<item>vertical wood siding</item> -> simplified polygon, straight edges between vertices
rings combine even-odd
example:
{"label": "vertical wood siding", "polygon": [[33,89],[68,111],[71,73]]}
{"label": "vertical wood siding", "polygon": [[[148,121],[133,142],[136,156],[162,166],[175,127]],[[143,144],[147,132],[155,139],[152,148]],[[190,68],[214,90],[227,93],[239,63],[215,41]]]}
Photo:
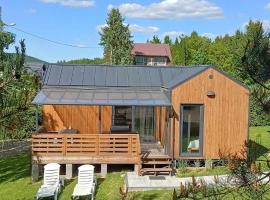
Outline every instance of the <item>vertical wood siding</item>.
{"label": "vertical wood siding", "polygon": [[160,141],[163,146],[164,144],[164,134],[166,126],[166,107],[162,107],[158,106],[160,107],[155,107],[154,111],[155,115],[155,137],[157,141]]}
{"label": "vertical wood siding", "polygon": [[[97,134],[100,132],[99,127],[99,106],[69,105],[43,105],[43,126],[49,131],[59,131],[62,129],[70,127],[76,129],[80,130],[80,133],[87,134]],[[103,133],[109,133],[111,124],[111,106],[102,106],[101,113],[101,129]]]}
{"label": "vertical wood siding", "polygon": [[[203,156],[206,158],[219,158],[219,150],[223,152],[239,152],[248,136],[249,93],[249,91],[245,88],[236,83],[214,69],[210,68],[201,74],[173,89],[172,94],[172,102],[174,110],[179,114],[180,112],[180,104],[204,104],[204,117],[203,140]],[[176,120],[175,135],[175,155],[179,157],[179,130],[180,128],[179,121]],[[210,98],[206,95],[209,90],[215,92],[215,98]],[[213,75],[213,79],[208,78],[211,73]]]}
{"label": "vertical wood siding", "polygon": [[103,134],[107,134],[110,133],[111,125],[112,118],[111,120],[112,112],[112,106],[101,106],[101,130]]}

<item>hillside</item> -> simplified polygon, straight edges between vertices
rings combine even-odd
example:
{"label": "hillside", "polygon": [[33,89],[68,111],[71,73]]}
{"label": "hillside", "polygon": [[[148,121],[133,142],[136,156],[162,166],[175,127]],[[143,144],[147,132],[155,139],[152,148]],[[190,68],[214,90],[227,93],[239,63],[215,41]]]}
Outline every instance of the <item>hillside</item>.
{"label": "hillside", "polygon": [[25,59],[26,61],[26,63],[32,62],[39,63],[46,63],[46,61],[44,61],[35,57],[31,56],[29,56],[27,55]]}

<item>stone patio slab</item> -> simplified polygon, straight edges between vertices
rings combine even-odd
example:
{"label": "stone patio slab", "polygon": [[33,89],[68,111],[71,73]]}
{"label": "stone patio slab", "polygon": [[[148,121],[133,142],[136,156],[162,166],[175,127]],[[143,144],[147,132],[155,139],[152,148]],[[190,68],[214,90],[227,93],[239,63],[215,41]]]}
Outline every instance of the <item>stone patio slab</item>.
{"label": "stone patio slab", "polygon": [[[164,176],[159,180],[155,178],[151,179],[150,176],[140,176],[138,175],[134,172],[127,172],[125,181],[127,190],[130,191],[134,191],[155,190],[162,190],[178,188],[180,187],[180,183],[185,184],[189,183],[187,182],[192,182],[192,178],[190,177],[185,178],[181,178],[174,176],[167,176],[169,175]],[[203,176],[199,177],[196,177],[196,181],[201,179],[207,184],[213,184],[214,182],[214,176]],[[227,175],[222,175],[218,176],[220,181],[226,181],[227,177]]]}

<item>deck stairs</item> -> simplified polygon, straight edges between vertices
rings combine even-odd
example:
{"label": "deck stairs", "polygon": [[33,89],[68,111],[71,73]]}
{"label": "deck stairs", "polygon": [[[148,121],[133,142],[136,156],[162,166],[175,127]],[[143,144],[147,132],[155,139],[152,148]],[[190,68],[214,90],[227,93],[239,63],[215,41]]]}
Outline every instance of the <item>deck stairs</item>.
{"label": "deck stairs", "polygon": [[159,144],[154,143],[156,144],[142,144],[141,149],[142,150],[141,157],[141,162],[140,175],[167,175],[171,174],[171,176],[174,172],[174,169],[172,164],[173,162],[172,158],[168,155],[165,154],[164,151],[163,147]]}

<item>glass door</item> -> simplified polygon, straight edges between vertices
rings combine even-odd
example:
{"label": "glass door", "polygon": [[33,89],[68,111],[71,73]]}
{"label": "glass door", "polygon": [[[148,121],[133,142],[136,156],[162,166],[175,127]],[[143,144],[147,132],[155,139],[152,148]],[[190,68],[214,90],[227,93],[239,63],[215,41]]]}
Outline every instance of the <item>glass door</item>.
{"label": "glass door", "polygon": [[181,129],[180,136],[181,134],[180,141],[180,156],[202,156],[202,148],[203,144],[202,140],[203,136],[203,105],[181,105],[181,116],[180,125]]}
{"label": "glass door", "polygon": [[149,106],[136,106],[135,109],[135,125],[134,130],[139,133],[141,141],[141,142],[146,143],[148,143],[155,142],[154,131],[154,108]]}

